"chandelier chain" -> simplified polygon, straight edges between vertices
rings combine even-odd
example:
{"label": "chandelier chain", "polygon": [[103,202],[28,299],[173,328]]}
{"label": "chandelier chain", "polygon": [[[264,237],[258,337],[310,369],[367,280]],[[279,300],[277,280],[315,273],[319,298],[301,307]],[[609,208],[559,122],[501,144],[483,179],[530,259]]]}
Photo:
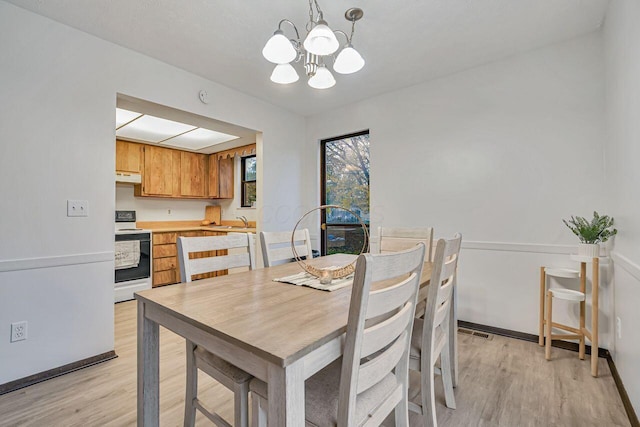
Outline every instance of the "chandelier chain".
{"label": "chandelier chain", "polygon": [[323,18],[323,13],[319,5],[317,0],[314,0],[315,6],[319,16],[318,17],[319,20],[322,20]]}
{"label": "chandelier chain", "polygon": [[307,32],[310,32],[313,21],[313,0],[309,0],[309,20],[306,25],[306,28]]}

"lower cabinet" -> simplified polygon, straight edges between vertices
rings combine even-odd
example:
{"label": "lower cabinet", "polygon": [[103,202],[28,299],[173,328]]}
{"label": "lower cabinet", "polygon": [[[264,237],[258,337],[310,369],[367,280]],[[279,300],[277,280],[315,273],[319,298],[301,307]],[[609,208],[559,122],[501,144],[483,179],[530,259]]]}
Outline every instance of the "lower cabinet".
{"label": "lower cabinet", "polygon": [[[223,232],[205,231],[188,231],[184,232],[153,232],[153,287],[156,287],[171,284],[180,283],[180,273],[177,249],[177,239],[179,236],[190,237],[196,237],[220,235],[227,234]],[[211,251],[191,254],[191,258],[198,258],[224,255],[227,251]],[[193,280],[217,276],[227,274],[226,270],[215,273],[209,273],[193,276]]]}

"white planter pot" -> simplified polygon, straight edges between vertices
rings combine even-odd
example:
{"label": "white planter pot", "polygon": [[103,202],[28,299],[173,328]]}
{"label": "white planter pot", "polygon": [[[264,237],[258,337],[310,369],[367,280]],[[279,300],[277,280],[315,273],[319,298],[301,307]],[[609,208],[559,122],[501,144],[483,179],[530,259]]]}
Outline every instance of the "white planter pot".
{"label": "white planter pot", "polygon": [[600,252],[600,248],[599,244],[582,244],[582,243],[578,245],[578,255],[590,258],[595,258],[599,257]]}

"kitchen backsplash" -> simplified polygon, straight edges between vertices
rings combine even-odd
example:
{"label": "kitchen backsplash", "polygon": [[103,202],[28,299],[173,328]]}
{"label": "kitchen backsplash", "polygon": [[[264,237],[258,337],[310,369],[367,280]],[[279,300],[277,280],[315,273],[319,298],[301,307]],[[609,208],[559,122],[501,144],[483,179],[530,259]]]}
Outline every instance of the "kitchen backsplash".
{"label": "kitchen backsplash", "polygon": [[236,200],[197,200],[149,198],[134,197],[134,186],[130,184],[122,184],[116,183],[116,210],[135,210],[139,221],[172,221],[195,220],[204,219],[205,207],[208,205],[220,205],[222,209],[222,219],[229,220],[234,220],[238,216],[245,216],[250,221],[257,221],[256,209],[239,208],[235,206]]}

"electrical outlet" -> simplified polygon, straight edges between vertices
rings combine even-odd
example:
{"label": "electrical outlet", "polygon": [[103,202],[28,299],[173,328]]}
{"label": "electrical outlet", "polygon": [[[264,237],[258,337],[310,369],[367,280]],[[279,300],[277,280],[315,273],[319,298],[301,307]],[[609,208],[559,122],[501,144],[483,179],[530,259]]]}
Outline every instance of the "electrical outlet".
{"label": "electrical outlet", "polygon": [[67,217],[84,217],[88,216],[88,200],[67,200]]}
{"label": "electrical outlet", "polygon": [[27,321],[22,321],[20,322],[16,322],[11,324],[11,342],[21,341],[27,339]]}
{"label": "electrical outlet", "polygon": [[618,339],[622,339],[622,328],[621,319],[620,317],[616,317],[616,331],[617,337]]}

